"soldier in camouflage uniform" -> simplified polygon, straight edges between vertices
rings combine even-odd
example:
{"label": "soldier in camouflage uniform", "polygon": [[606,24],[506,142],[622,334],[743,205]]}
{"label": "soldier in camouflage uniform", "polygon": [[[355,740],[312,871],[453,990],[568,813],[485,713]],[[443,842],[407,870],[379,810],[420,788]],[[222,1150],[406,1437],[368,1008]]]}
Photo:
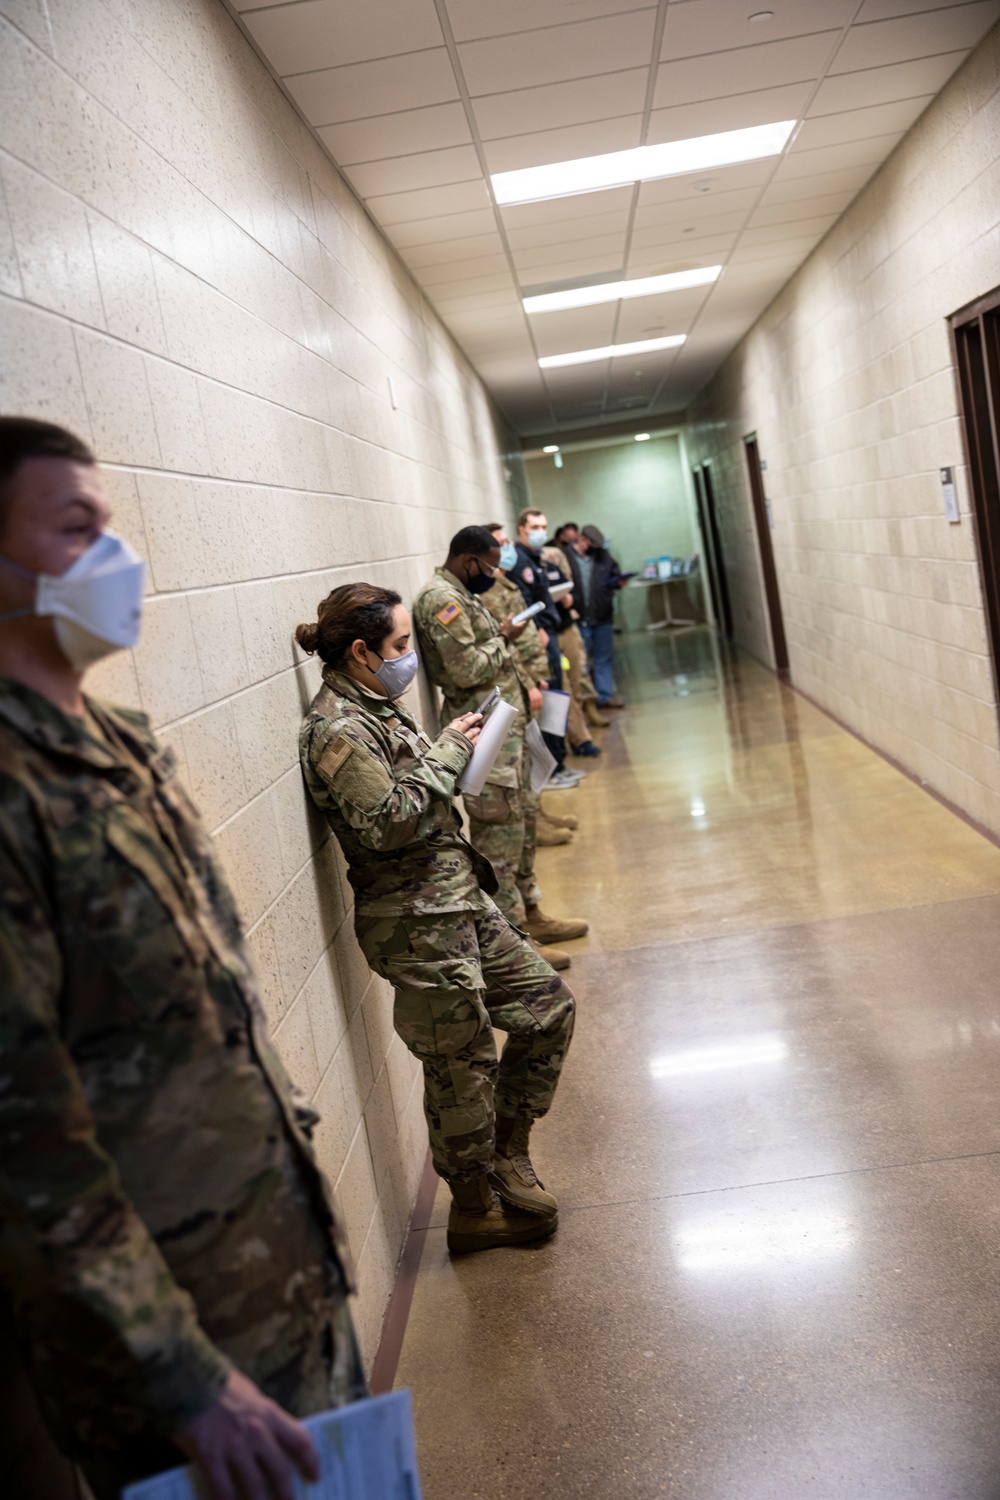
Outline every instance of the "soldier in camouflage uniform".
{"label": "soldier in camouflage uniform", "polygon": [[[520,639],[525,627],[514,626],[510,614],[498,624],[482,600],[496,582],[501,547],[486,527],[466,527],[453,538],[447,561],[414,600],[414,620],[426,670],[443,695],[448,717],[471,711],[494,686],[499,689],[505,701],[520,710],[480,797],[465,797],[472,844],[492,861],[500,884],[496,902],[507,917],[538,942],[550,944],[586,935],[587,922],[550,918],[538,911],[534,869],[534,797],[530,789],[523,732],[532,711],[531,690],[538,690],[510,644]],[[555,962],[568,968],[568,956],[559,954]]]}
{"label": "soldier in camouflage uniform", "polygon": [[336,1211],[308,1139],[317,1117],[298,1100],[271,1043],[235,909],[207,836],[176,776],[171,752],[159,749],[143,716],[83,696],[81,644],[90,658],[113,644],[102,637],[100,582],[94,620],[39,613],[38,573],[59,576],[115,543],[100,477],[86,448],[58,427],[0,418],[0,1000],[0,1272],[28,1369],[51,1431],[82,1467],[97,1497],[117,1497],[121,1484],[192,1457],[202,1465],[212,1493],[270,1497],[273,1475],[289,1484],[294,1465],[312,1473],[315,1460],[307,1433],[293,1419],[364,1394],[364,1381],[346,1300],[351,1273]]}
{"label": "soldier in camouflage uniform", "polygon": [[[571,1035],[575,1006],[568,988],[490,899],[498,884],[488,861],[465,840],[453,801],[457,780],[469,761],[480,722],[474,714],[459,715],[432,743],[398,701],[418,668],[407,614],[397,594],[365,583],[337,588],[319,607],[317,623],[298,627],[299,644],[325,661],[324,682],[301,728],[300,755],[308,791],[328,819],[346,858],[355,898],[355,928],[369,966],[395,986],[394,1024],[399,1035],[424,1068],[426,1113],[434,1167],[453,1191],[447,1243],[454,1253],[542,1239],[555,1229],[557,1205],[538,1180],[527,1151],[530,1126],[549,1109]],[[508,1039],[498,1064],[492,1026],[505,1030]]]}

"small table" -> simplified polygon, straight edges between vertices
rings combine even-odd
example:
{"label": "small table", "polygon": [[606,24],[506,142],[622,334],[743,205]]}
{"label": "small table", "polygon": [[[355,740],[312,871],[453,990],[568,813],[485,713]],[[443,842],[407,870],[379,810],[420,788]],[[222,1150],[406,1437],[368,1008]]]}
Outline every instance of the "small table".
{"label": "small table", "polygon": [[675,616],[672,609],[670,586],[676,584],[685,584],[690,579],[698,575],[698,570],[696,566],[686,573],[673,575],[665,578],[638,578],[632,581],[632,586],[644,588],[660,588],[662,592],[664,619],[651,622],[645,629],[650,632],[666,629],[695,626],[701,622],[691,618]]}

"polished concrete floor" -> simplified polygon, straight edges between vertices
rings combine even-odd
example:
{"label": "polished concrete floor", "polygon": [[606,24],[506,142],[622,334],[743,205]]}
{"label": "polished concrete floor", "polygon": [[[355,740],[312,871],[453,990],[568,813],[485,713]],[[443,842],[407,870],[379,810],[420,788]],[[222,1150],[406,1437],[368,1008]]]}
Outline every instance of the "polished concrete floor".
{"label": "polished concrete floor", "polygon": [[413,1389],[426,1500],[619,1500],[855,1500],[993,1500],[1000,1495],[1000,850],[746,657],[724,659],[705,630],[621,642],[628,708],[603,735],[604,758],[576,793],[560,794],[582,823],[573,845],[540,852],[546,909],[590,918],[593,935],[571,947],[579,1026],[553,1112],[536,1130],[535,1162],[561,1202],[561,1229],[546,1246],[449,1260],[445,1246],[446,1193],[439,1191],[430,1222],[396,1383]]}

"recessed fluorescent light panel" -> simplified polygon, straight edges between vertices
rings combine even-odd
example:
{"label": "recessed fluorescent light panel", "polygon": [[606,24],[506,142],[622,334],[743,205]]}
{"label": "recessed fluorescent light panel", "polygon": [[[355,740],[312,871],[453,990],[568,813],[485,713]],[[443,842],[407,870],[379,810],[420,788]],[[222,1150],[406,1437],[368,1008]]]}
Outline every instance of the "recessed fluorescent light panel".
{"label": "recessed fluorescent light panel", "polygon": [[545,369],[563,367],[631,355],[647,353],[678,347],[686,341],[686,335],[673,335],[664,337],[620,344],[541,357],[538,361],[539,367]]}
{"label": "recessed fluorescent light panel", "polygon": [[496,200],[501,206],[573,195],[757,160],[781,154],[798,122],[791,120],[535,167],[494,174],[490,178]]}
{"label": "recessed fluorescent light panel", "polygon": [[576,308],[693,288],[714,283],[722,272],[721,265],[704,268],[580,287],[523,298],[523,306],[526,313],[537,313]]}

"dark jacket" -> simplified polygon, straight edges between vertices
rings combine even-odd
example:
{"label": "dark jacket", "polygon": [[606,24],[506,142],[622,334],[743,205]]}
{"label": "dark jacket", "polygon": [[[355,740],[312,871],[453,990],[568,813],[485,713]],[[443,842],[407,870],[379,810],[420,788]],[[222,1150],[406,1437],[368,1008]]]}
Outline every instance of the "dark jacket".
{"label": "dark jacket", "polygon": [[[585,597],[582,585],[579,594],[574,596],[583,623],[589,625],[610,624],[614,615],[614,602],[618,587],[618,581],[622,576],[620,567],[607,548],[592,548],[590,554],[593,561],[590,579],[589,597]],[[577,571],[581,571],[577,558]]]}
{"label": "dark jacket", "polygon": [[548,563],[538,554],[519,541],[516,545],[518,556],[517,564],[509,576],[516,582],[527,604],[542,602],[547,606],[544,611],[533,617],[536,625],[551,633],[558,633],[561,627],[559,611],[549,592],[550,584],[565,581],[556,563]]}

